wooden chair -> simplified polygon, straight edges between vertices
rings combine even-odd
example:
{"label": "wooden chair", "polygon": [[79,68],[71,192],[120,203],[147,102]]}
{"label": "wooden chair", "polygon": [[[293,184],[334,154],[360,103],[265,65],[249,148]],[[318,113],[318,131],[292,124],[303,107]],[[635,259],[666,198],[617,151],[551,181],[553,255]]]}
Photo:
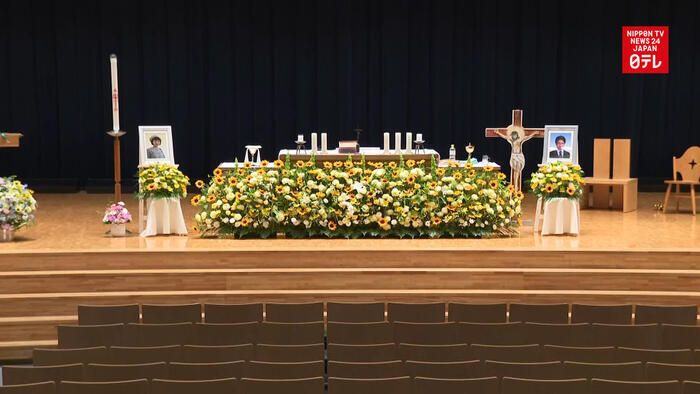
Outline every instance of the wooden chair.
{"label": "wooden chair", "polygon": [[635,324],[650,324],[654,323],[663,324],[690,325],[697,325],[698,305],[675,306],[655,305],[635,305]]}
{"label": "wooden chair", "polygon": [[279,393],[292,394],[324,394],[324,379],[321,375],[317,377],[301,379],[267,379],[243,378],[241,382],[244,390],[238,391],[248,394],[275,394]]}
{"label": "wooden chair", "polygon": [[403,362],[399,360],[392,360],[394,361],[374,362],[361,363],[353,362],[347,362],[329,361],[327,367],[328,377],[367,379],[371,379],[390,378],[404,376],[408,376]]}
{"label": "wooden chair", "polygon": [[300,362],[324,360],[324,345],[322,342],[317,344],[299,345],[282,345],[260,344],[256,345],[253,359],[257,361],[274,362]]}
{"label": "wooden chair", "polygon": [[351,362],[371,362],[390,361],[398,359],[396,347],[394,343],[372,344],[363,345],[345,344],[335,344],[329,342],[327,346],[327,355],[329,361]]}
{"label": "wooden chair", "polygon": [[448,321],[480,323],[505,323],[507,318],[507,304],[503,303],[485,304],[475,304],[453,303],[448,303]]}
{"label": "wooden chair", "polygon": [[420,323],[394,322],[394,334],[396,343],[422,344],[427,345],[444,345],[461,343],[458,339],[458,323],[453,322],[431,323]]}
{"label": "wooden chair", "polygon": [[640,362],[614,363],[586,363],[566,361],[563,364],[563,370],[566,378],[593,378],[608,379],[622,381],[643,381],[645,378],[645,372],[644,365]]}
{"label": "wooden chair", "polygon": [[198,323],[194,325],[194,330],[193,345],[216,346],[250,344],[257,342],[260,323],[254,322],[248,322],[244,323]]}
{"label": "wooden chair", "polygon": [[83,364],[66,364],[68,365],[48,366],[20,366],[6,365],[2,367],[2,382],[6,385],[20,385],[25,384],[46,382],[51,381],[58,382],[62,380],[68,380],[79,381],[83,379]]}
{"label": "wooden chair", "polygon": [[681,383],[677,381],[644,382],[620,381],[600,379],[592,379],[591,384],[591,392],[598,394],[681,394]]}
{"label": "wooden chair", "polygon": [[136,380],[101,382],[88,382],[66,381],[61,381],[59,385],[59,393],[64,394],[92,394],[96,393],[105,394],[150,394],[150,389],[148,379],[138,379]]}
{"label": "wooden chair", "polygon": [[105,346],[95,347],[71,349],[33,349],[33,364],[36,366],[50,366],[80,363],[86,364],[89,363],[102,363],[106,361],[108,356],[106,347]]}
{"label": "wooden chair", "polygon": [[286,323],[264,322],[260,324],[258,340],[258,343],[278,345],[298,345],[315,344],[323,342],[324,332],[324,323],[320,320],[319,322],[299,323]]}
{"label": "wooden chair", "polygon": [[202,323],[202,304],[142,304],[142,322],[145,324],[162,324],[185,323]]}
{"label": "wooden chair", "polygon": [[700,326],[694,325],[684,325],[662,324],[662,349],[700,349]]}
{"label": "wooden chair", "polygon": [[423,377],[415,377],[413,383],[415,394],[461,394],[468,393],[491,394],[500,394],[499,379],[496,377],[491,377],[468,379],[438,379]]}
{"label": "wooden chair", "polygon": [[169,379],[185,381],[198,380],[210,380],[219,379],[240,378],[243,373],[245,365],[245,361],[239,360],[235,361],[210,363],[185,363],[173,362],[168,364],[168,369]]}
{"label": "wooden chair", "polygon": [[265,305],[266,315],[265,320],[266,322],[289,323],[307,323],[323,321],[324,306],[322,302],[314,302],[312,303],[268,303]]}
{"label": "wooden chair", "polygon": [[160,379],[154,379],[151,385],[151,394],[185,394],[196,393],[219,394],[228,394],[236,392],[236,379],[231,378],[229,379],[206,380],[190,381],[184,381]]}
{"label": "wooden chair", "polygon": [[393,326],[388,322],[364,323],[341,323],[329,322],[327,329],[327,337],[328,343],[362,345],[373,344],[390,343],[394,343],[394,333]]}
{"label": "wooden chair", "polygon": [[124,324],[118,324],[96,325],[59,325],[57,329],[58,335],[58,347],[62,349],[79,348],[120,345],[122,345]]}
{"label": "wooden chair", "polygon": [[378,322],[385,321],[385,304],[381,302],[375,303],[349,303],[327,302],[327,318],[328,322],[354,322],[358,323],[367,322]]}
{"label": "wooden chair", "polygon": [[254,354],[254,344],[241,344],[239,345],[223,345],[215,346],[193,345],[183,345],[181,353],[181,361],[192,363],[207,363],[222,362],[242,360],[251,360]]}
{"label": "wooden chair", "polygon": [[445,303],[397,303],[391,302],[387,304],[387,316],[389,321],[392,322],[396,321],[418,323],[432,323],[445,322]]}
{"label": "wooden chair", "polygon": [[616,324],[632,324],[632,311],[633,307],[631,304],[615,305],[598,305],[576,304],[572,304],[571,309],[571,323],[593,323]]}
{"label": "wooden chair", "polygon": [[[594,154],[593,177],[585,177],[584,196],[584,207],[590,207],[606,209],[611,208],[620,209],[624,212],[629,212],[637,209],[637,198],[638,178],[630,178],[631,139],[613,139],[613,154],[612,179],[610,175],[610,164],[611,148],[610,139],[598,139],[594,140]],[[589,201],[589,187],[593,189],[592,201]]]}
{"label": "wooden chair", "polygon": [[647,380],[652,381],[684,380],[700,381],[700,365],[688,364],[682,365],[651,362],[646,363],[646,372]]}
{"label": "wooden chair", "polygon": [[401,377],[381,378],[371,378],[367,379],[351,378],[329,377],[328,382],[328,394],[355,394],[359,393],[368,394],[403,394],[411,392],[411,378],[407,376],[399,376]]}
{"label": "wooden chair", "polygon": [[511,362],[537,362],[542,361],[541,356],[540,346],[536,344],[522,345],[493,345],[469,344],[470,356],[474,359],[483,361],[487,360]]}
{"label": "wooden chair", "polygon": [[149,347],[173,345],[192,344],[193,329],[193,323],[154,324],[143,324],[131,323],[124,326],[123,339],[123,345],[137,347]]}
{"label": "wooden chair", "polygon": [[425,377],[439,379],[463,379],[484,377],[480,360],[462,361],[440,362],[429,362],[408,360],[405,365],[406,369],[409,373],[411,377]]}
{"label": "wooden chair", "polygon": [[504,377],[502,381],[501,390],[501,394],[558,394],[562,393],[575,394],[589,394],[590,391],[587,379],[544,380]]}
{"label": "wooden chair", "polygon": [[[686,150],[684,154],[678,158],[673,156],[673,180],[666,180],[667,188],[664,202],[663,213],[666,213],[667,208],[673,185],[676,185],[675,199],[676,197],[676,211],[679,211],[680,202],[680,198],[690,198],[693,216],[696,214],[696,205],[695,186],[700,185],[700,146],[692,146]],[[681,196],[680,191],[682,185],[688,185],[690,189],[690,196]],[[677,178],[680,173],[680,179]]]}
{"label": "wooden chair", "polygon": [[442,362],[465,361],[474,360],[471,355],[469,345],[465,344],[433,345],[407,344],[402,343],[399,346],[399,354],[403,360],[407,360],[431,362]]}
{"label": "wooden chair", "polygon": [[33,383],[28,384],[10,385],[4,385],[0,386],[0,394],[56,394],[56,383],[52,381],[49,382]]}
{"label": "wooden chair", "polygon": [[246,304],[204,304],[205,323],[235,323],[258,322],[262,322],[263,318],[263,307],[262,303],[250,303]]}
{"label": "wooden chair", "polygon": [[575,347],[552,345],[544,345],[542,351],[543,357],[542,355],[543,361],[568,361],[588,363],[613,363],[615,360],[615,348],[611,346],[603,347]]}
{"label": "wooden chair", "polygon": [[[84,376],[86,381],[100,382],[121,381],[143,379],[152,379],[157,378],[162,379],[166,379],[168,375],[167,364],[164,362],[155,362],[157,363],[134,364],[125,365],[109,364],[89,364],[85,367]],[[79,381],[82,379],[62,379],[67,380]]]}
{"label": "wooden chair", "polygon": [[514,303],[510,305],[510,314],[509,319],[513,322],[526,322],[541,323],[564,324],[568,323],[569,304],[522,304]]}
{"label": "wooden chair", "polygon": [[123,323],[139,323],[139,304],[127,304],[125,305],[78,305],[78,315],[79,325],[101,325]]}
{"label": "wooden chair", "polygon": [[651,362],[675,364],[692,364],[694,357],[693,351],[689,349],[659,350],[640,349],[625,347],[618,347],[616,351],[616,358],[617,362],[630,362],[634,361]]}
{"label": "wooden chair", "polygon": [[[179,345],[168,345],[164,346],[144,347],[112,346],[108,352],[108,360],[101,364],[144,364],[158,362],[163,362],[178,361],[180,358],[180,353],[181,349]],[[93,363],[100,364],[99,362],[91,362]]]}
{"label": "wooden chair", "polygon": [[305,362],[293,362],[289,363],[281,362],[273,362],[251,361],[247,363],[247,370],[243,375],[247,377],[261,379],[300,379],[311,378],[319,376],[323,376],[324,372],[325,362],[321,360],[317,361]]}
{"label": "wooden chair", "polygon": [[458,334],[460,339],[456,343],[479,344],[516,345],[527,343],[523,338],[524,323],[514,322],[508,323],[459,323]]}

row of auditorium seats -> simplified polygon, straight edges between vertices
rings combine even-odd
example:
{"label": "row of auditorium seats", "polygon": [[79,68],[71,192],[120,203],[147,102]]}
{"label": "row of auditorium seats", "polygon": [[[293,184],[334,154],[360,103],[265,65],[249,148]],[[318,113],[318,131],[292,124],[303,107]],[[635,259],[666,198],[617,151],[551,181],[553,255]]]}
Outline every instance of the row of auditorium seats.
{"label": "row of auditorium seats", "polygon": [[700,326],[689,326],[661,324],[635,325],[588,324],[504,323],[407,323],[403,322],[351,323],[296,323],[251,322],[230,324],[198,323],[150,324],[139,323],[100,325],[59,325],[58,330],[58,348],[79,348],[99,346],[126,346],[207,345],[211,346],[244,344],[301,345],[321,343],[356,344],[408,343],[413,344],[440,345],[455,344],[518,345],[529,344],[591,347],[598,346],[609,346],[651,349],[700,349]]}
{"label": "row of auditorium seats", "polygon": [[231,304],[140,305],[136,304],[106,306],[82,305],[78,306],[79,324],[84,325],[127,323],[163,324],[184,322],[233,323],[261,321],[294,323],[324,321],[324,310],[328,312],[326,321],[347,322],[359,322],[398,321],[431,323],[448,321],[489,323],[520,322],[532,322],[562,324],[570,323],[647,324],[659,323],[689,325],[697,325],[697,306],[607,305],[561,304],[513,304],[413,303],[358,303],[316,302],[314,303],[286,304],[275,303]]}
{"label": "row of auditorium seats", "polygon": [[350,344],[328,343],[326,348],[323,343],[302,345],[243,344],[218,346],[176,345],[145,347],[126,347],[120,346],[65,349],[34,349],[32,362],[37,366],[47,366],[76,363],[117,364],[135,364],[161,361],[172,362],[206,363],[245,360],[272,362],[306,362],[322,360],[349,362],[379,362],[397,360],[408,360],[432,362],[453,362],[473,360],[490,360],[512,362],[568,361],[605,363],[628,362],[655,362],[681,364],[700,364],[700,350],[681,349],[671,350],[656,350],[621,347],[572,347],[553,345],[502,345],[464,344],[430,345],[401,343],[397,346],[393,343],[363,344]]}

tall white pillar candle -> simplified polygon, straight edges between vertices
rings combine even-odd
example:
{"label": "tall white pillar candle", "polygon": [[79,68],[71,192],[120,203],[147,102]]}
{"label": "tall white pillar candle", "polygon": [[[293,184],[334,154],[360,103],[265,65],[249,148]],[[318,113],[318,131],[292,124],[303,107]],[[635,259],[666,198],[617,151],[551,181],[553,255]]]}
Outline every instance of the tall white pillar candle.
{"label": "tall white pillar candle", "polygon": [[317,152],[317,133],[313,132],[315,133],[311,133],[311,150],[312,154],[316,154]]}
{"label": "tall white pillar candle", "polygon": [[386,132],[383,134],[384,140],[384,154],[389,154],[390,152],[390,133]]}
{"label": "tall white pillar candle", "polygon": [[411,154],[412,152],[412,134],[411,132],[407,132],[406,135],[406,146],[405,153],[407,154]]}
{"label": "tall white pillar candle", "polygon": [[401,134],[400,132],[396,132],[395,135],[395,154],[400,154],[401,150]]}
{"label": "tall white pillar candle", "polygon": [[113,131],[120,131],[119,114],[119,106],[118,102],[119,97],[118,92],[118,84],[117,61],[117,57],[114,53],[110,55],[111,77],[111,87],[112,85],[111,94],[112,107],[113,125]]}
{"label": "tall white pillar candle", "polygon": [[323,154],[327,154],[327,133],[321,133],[321,153]]}

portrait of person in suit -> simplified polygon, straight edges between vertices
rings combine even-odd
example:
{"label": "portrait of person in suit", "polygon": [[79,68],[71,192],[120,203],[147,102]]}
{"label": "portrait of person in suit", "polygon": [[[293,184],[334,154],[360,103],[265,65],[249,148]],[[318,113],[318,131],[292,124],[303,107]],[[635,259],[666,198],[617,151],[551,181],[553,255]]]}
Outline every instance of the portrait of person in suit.
{"label": "portrait of person in suit", "polygon": [[555,138],[555,143],[556,149],[549,151],[549,158],[570,159],[571,155],[570,151],[564,149],[566,145],[566,138],[562,135],[560,135]]}
{"label": "portrait of person in suit", "polygon": [[160,146],[162,142],[160,137],[154,136],[150,138],[151,147],[147,149],[147,158],[151,159],[166,158],[165,154]]}

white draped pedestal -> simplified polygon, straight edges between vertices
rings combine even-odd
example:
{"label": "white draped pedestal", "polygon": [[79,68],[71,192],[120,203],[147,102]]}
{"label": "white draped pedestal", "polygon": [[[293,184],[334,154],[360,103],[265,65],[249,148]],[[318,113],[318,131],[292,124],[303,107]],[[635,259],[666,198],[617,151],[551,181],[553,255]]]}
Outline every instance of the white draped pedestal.
{"label": "white draped pedestal", "polygon": [[542,235],[556,235],[567,234],[578,235],[580,218],[579,204],[578,200],[562,198],[554,198],[545,202],[542,229]]}
{"label": "white draped pedestal", "polygon": [[187,230],[179,199],[175,198],[164,198],[160,199],[149,199],[147,202],[148,207],[147,212],[147,219],[146,228],[141,232],[140,236],[145,237],[162,234],[170,234],[187,235]]}

